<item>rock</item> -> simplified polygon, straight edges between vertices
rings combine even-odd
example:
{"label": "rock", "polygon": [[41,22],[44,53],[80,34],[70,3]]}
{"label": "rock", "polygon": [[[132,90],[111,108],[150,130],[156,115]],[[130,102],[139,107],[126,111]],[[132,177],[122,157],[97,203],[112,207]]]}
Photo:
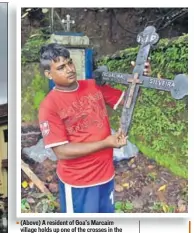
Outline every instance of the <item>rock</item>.
{"label": "rock", "polygon": [[119,167],[118,169],[118,173],[119,172],[123,173],[128,171],[130,169],[127,167]]}
{"label": "rock", "polygon": [[136,168],[136,166],[137,165],[133,164],[131,166],[132,169]]}
{"label": "rock", "polygon": [[115,191],[118,192],[122,192],[124,189],[121,185],[117,184],[115,186]]}
{"label": "rock", "polygon": [[52,169],[55,170],[56,170],[57,166],[57,164],[55,163],[52,164]]}
{"label": "rock", "polygon": [[124,196],[124,192],[115,192],[115,198],[118,202],[119,199],[121,201],[122,200]]}
{"label": "rock", "polygon": [[132,203],[134,208],[138,209],[142,209],[144,205],[144,203],[142,199],[137,197],[132,201]]}
{"label": "rock", "polygon": [[31,181],[29,181],[29,187],[32,189],[36,188],[35,187],[34,183]]}
{"label": "rock", "polygon": [[184,200],[179,200],[178,203],[178,212],[182,213],[186,211],[186,204]]}
{"label": "rock", "polygon": [[29,197],[28,196],[27,201],[29,204],[34,204],[35,202],[35,200],[33,198]]}
{"label": "rock", "polygon": [[156,161],[152,159],[148,159],[148,162],[151,164],[156,164]]}
{"label": "rock", "polygon": [[58,184],[56,183],[50,183],[48,186],[49,190],[53,193],[57,193],[58,191]]}
{"label": "rock", "polygon": [[47,176],[46,181],[47,183],[48,181],[48,183],[52,181],[53,177],[54,176],[51,175]]}
{"label": "rock", "polygon": [[150,170],[156,167],[153,165],[148,165],[148,169],[150,169]]}
{"label": "rock", "polygon": [[128,165],[130,168],[133,163],[134,163],[135,159],[134,158],[130,159],[130,161],[128,163]]}

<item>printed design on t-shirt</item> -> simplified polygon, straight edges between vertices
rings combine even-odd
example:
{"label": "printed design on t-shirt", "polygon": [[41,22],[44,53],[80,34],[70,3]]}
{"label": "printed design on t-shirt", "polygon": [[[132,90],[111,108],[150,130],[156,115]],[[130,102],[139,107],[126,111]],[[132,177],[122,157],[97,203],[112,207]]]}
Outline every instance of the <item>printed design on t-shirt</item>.
{"label": "printed design on t-shirt", "polygon": [[61,118],[62,120],[63,118],[66,128],[67,132],[70,134],[86,130],[88,127],[95,126],[100,130],[103,126],[103,122],[105,117],[107,117],[107,113],[102,93],[98,91],[93,94],[89,93],[88,95],[85,95],[75,101],[72,102],[66,109],[60,110],[59,114]]}
{"label": "printed design on t-shirt", "polygon": [[47,136],[49,134],[50,130],[48,121],[43,121],[45,122],[41,122],[40,125],[40,129],[43,137]]}

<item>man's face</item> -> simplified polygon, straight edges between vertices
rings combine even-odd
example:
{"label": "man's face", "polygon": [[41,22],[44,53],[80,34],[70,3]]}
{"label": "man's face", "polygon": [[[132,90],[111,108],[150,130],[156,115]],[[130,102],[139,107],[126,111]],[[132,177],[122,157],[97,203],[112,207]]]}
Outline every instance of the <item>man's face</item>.
{"label": "man's face", "polygon": [[60,56],[57,62],[52,61],[50,67],[50,71],[45,71],[45,75],[49,78],[53,78],[52,79],[56,85],[61,86],[68,87],[75,83],[77,80],[76,70],[74,65],[72,61],[72,59],[68,58],[66,59]]}

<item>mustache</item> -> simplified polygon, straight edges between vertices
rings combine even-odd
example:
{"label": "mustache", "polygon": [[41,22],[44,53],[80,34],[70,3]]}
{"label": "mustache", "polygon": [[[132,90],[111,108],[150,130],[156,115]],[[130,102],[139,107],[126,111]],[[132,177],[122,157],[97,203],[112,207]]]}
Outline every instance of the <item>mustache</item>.
{"label": "mustache", "polygon": [[68,74],[70,75],[67,77],[72,77],[70,76],[76,75],[76,72],[72,72]]}

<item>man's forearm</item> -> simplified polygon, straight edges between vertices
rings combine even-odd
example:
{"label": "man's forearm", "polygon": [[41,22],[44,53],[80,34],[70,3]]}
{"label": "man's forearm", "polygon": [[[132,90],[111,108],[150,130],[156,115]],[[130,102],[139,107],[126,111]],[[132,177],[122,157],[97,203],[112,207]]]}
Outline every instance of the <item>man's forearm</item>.
{"label": "man's forearm", "polygon": [[101,141],[96,142],[80,143],[69,143],[55,147],[54,146],[53,150],[56,155],[58,159],[72,159],[84,156],[109,147],[111,146],[104,140]]}

